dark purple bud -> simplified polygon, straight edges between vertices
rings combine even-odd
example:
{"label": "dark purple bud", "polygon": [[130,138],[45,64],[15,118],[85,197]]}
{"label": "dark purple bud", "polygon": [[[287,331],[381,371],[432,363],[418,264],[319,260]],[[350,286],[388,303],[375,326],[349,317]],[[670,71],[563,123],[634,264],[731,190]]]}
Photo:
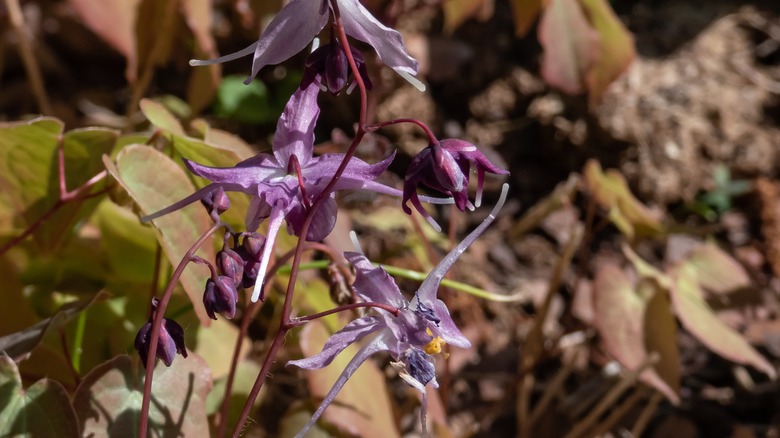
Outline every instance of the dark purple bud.
{"label": "dark purple bud", "polygon": [[238,252],[244,262],[243,269],[242,287],[249,288],[254,287],[260,270],[262,254],[266,240],[264,235],[257,233],[249,233],[244,235],[242,246],[238,248]]}
{"label": "dark purple bud", "polygon": [[245,234],[242,243],[243,247],[247,253],[247,255],[255,259],[259,259],[261,256],[265,245],[266,237],[259,233],[254,232]]}
{"label": "dark purple bud", "polygon": [[[307,88],[312,82],[316,82],[324,89],[334,95],[338,94],[348,83],[351,76],[351,71],[346,54],[340,42],[334,37],[331,42],[320,47],[310,54],[306,62],[301,88]],[[372,86],[362,54],[353,47],[349,47],[363,82],[369,90]]]}
{"label": "dark purple bud", "polygon": [[230,201],[223,188],[218,187],[207,194],[201,201],[201,202],[209,212],[216,211],[219,216],[230,208]]}
{"label": "dark purple bud", "polygon": [[206,285],[203,297],[203,303],[209,317],[215,320],[217,319],[216,314],[221,314],[226,318],[230,319],[234,317],[236,312],[236,306],[238,299],[238,292],[235,284],[232,278],[225,276],[219,276],[216,280],[208,279]]}
{"label": "dark purple bud", "polygon": [[231,278],[236,286],[242,283],[244,267],[244,261],[238,253],[229,248],[224,248],[223,250],[218,252],[216,256],[217,265],[223,275]]}
{"label": "dark purple bud", "polygon": [[435,377],[435,368],[428,354],[416,348],[412,348],[404,353],[402,360],[406,367],[407,372],[424,386]]}
{"label": "dark purple bud", "polygon": [[[177,352],[186,358],[187,354],[186,348],[184,342],[184,329],[175,321],[168,318],[164,318],[161,325],[156,354],[157,358],[162,360],[166,366],[171,366]],[[136,336],[134,344],[145,368],[148,356],[151,330],[153,321],[150,317],[148,322],[143,325]]]}

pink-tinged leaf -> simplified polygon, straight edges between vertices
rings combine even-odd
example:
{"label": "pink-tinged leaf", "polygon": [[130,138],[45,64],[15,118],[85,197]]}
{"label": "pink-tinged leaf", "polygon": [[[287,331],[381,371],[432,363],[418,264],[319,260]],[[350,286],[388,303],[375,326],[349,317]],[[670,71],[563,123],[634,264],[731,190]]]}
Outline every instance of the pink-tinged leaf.
{"label": "pink-tinged leaf", "polygon": [[70,2],[82,18],[88,27],[127,59],[127,64],[125,74],[127,80],[131,83],[135,81],[138,60],[137,56],[135,32],[136,28],[136,21],[140,0],[70,0]]}
{"label": "pink-tinged leaf", "polygon": [[[360,367],[342,389],[332,404],[328,407],[323,415],[324,420],[350,435],[377,438],[400,436],[396,426],[384,374],[380,370],[372,361],[368,360]],[[310,391],[315,400],[320,400],[325,396],[348,363],[358,350],[357,345],[352,345],[347,348],[328,366],[319,370],[305,371]],[[300,335],[302,352],[307,357],[319,353],[331,334],[319,319],[306,324]]]}
{"label": "pink-tinged leaf", "polygon": [[[607,350],[625,367],[630,370],[636,370],[647,360],[648,354],[645,345],[644,323],[648,297],[640,295],[628,277],[617,265],[605,264],[599,268],[594,281],[593,297],[594,303],[594,324],[600,335]],[[656,388],[674,402],[680,401],[677,394],[658,374],[654,369],[646,369],[639,378],[646,383]]]}
{"label": "pink-tinged leaf", "polygon": [[631,34],[615,14],[607,0],[580,0],[581,4],[591,23],[598,33],[600,42],[599,56],[586,76],[586,83],[589,93],[589,99],[591,107],[595,107],[600,101],[608,86],[626,70],[636,55],[633,38]]}
{"label": "pink-tinged leaf", "polygon": [[78,421],[67,392],[62,385],[55,381],[47,379],[39,380],[25,390],[16,365],[8,356],[0,355],[0,414],[0,437],[42,437],[75,438],[80,436]]}
{"label": "pink-tinged leaf", "polygon": [[699,285],[706,290],[718,294],[726,294],[750,286],[750,279],[744,268],[735,260],[725,252],[712,243],[707,243],[692,252],[687,258],[686,264],[690,265],[695,272]]}
{"label": "pink-tinged leaf", "polygon": [[542,0],[511,0],[510,5],[512,9],[513,19],[515,27],[515,33],[518,38],[525,36],[529,31],[536,20],[542,9]]}
{"label": "pink-tinged leaf", "polygon": [[674,280],[673,287],[671,291],[672,302],[676,313],[685,328],[708,348],[715,353],[727,359],[740,364],[750,365],[767,374],[772,378],[776,378],[776,370],[768,361],[749,344],[743,336],[731,328],[718,318],[702,297],[696,272],[692,266],[686,264],[682,264],[673,269],[670,275]]}
{"label": "pink-tinged leaf", "polygon": [[[104,156],[104,164],[113,177],[120,183],[145,215],[155,212],[176,202],[193,193],[195,189],[183,169],[164,154],[151,147],[144,145],[128,145],[117,154],[116,165]],[[189,249],[212,224],[205,210],[199,203],[195,203],[152,221],[159,232],[158,239],[170,263],[176,267]],[[202,296],[206,281],[210,275],[208,269],[198,266],[189,266],[180,278],[185,291],[189,297],[202,324],[208,326],[210,321],[202,304]],[[208,260],[215,260],[215,254],[213,246],[207,244],[202,246],[198,253],[202,257]]]}
{"label": "pink-tinged leaf", "polygon": [[577,0],[550,0],[542,15],[538,31],[538,37],[544,51],[541,63],[541,75],[547,83],[569,94],[578,94],[584,91],[586,76],[598,59],[600,42],[598,32],[591,26]]}
{"label": "pink-tinged leaf", "polygon": [[[137,437],[143,390],[144,371],[138,361],[122,354],[98,366],[85,376],[74,395],[74,406],[79,418],[84,436],[109,436],[113,438]],[[193,352],[186,358],[177,356],[170,368],[159,362],[155,369],[152,390],[152,401],[149,412],[149,423],[154,436],[191,437],[208,436],[209,425],[205,405],[206,398],[212,386],[211,373],[205,362]]]}

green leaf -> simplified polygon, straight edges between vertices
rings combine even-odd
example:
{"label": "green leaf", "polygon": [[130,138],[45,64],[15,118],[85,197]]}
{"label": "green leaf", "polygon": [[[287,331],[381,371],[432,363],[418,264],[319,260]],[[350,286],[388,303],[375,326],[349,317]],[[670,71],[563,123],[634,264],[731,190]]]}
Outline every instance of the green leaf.
{"label": "green leaf", "polygon": [[15,363],[7,356],[0,356],[0,436],[7,437],[51,437],[74,438],[80,436],[78,422],[66,390],[58,383],[52,380],[44,379],[38,381],[25,390]]}
{"label": "green leaf", "polygon": [[[17,234],[37,221],[59,201],[59,176],[57,154],[57,140],[63,129],[62,121],[50,118],[40,118],[27,122],[0,124],[0,195],[0,234]],[[117,135],[115,131],[99,128],[89,128],[67,132],[63,138],[65,162],[66,185],[69,190],[74,189],[101,171],[100,155],[110,152]],[[95,206],[95,200],[82,203],[71,203],[62,207],[57,213],[47,219],[33,235],[35,241],[41,251],[49,252],[59,245],[66,236],[70,235],[69,230],[74,221],[88,214],[89,209]]]}
{"label": "green leaf", "polygon": [[106,298],[108,294],[100,293],[89,299],[79,301],[67,304],[63,306],[51,317],[43,320],[34,325],[23,330],[6,336],[0,337],[0,350],[14,359],[18,358],[31,351],[38,345],[45,334],[51,328],[55,328],[60,326],[85,309],[95,302]]}
{"label": "green leaf", "polygon": [[63,122],[52,118],[38,118],[28,122],[0,123],[0,232],[7,234],[20,232],[36,220],[55,202],[57,198],[48,199],[52,193],[57,194],[57,174],[55,153],[58,136],[63,132]]}
{"label": "green leaf", "polygon": [[[400,436],[393,417],[393,411],[384,375],[372,360],[364,362],[342,389],[332,404],[328,407],[323,415],[324,420],[346,433],[361,436],[370,436],[374,438],[395,437]],[[332,363],[323,369],[305,371],[311,394],[315,400],[321,400],[327,393],[343,370],[359,349],[354,343],[348,347],[334,359]],[[303,354],[307,357],[319,353],[332,332],[319,319],[306,324],[300,335],[300,343]]]}
{"label": "green leaf", "polygon": [[750,345],[744,337],[719,319],[703,298],[696,272],[693,266],[684,263],[674,268],[669,275],[675,280],[671,291],[672,303],[676,313],[685,328],[708,348],[715,353],[734,362],[752,366],[768,375],[772,378],[776,378],[776,370],[767,360]]}
{"label": "green leaf", "polygon": [[550,0],[542,15],[538,30],[538,37],[544,51],[541,62],[541,75],[547,83],[569,94],[578,94],[584,91],[585,77],[598,59],[600,43],[598,33],[591,25],[577,0]]}
{"label": "green leaf", "polygon": [[154,231],[149,227],[142,225],[135,214],[126,208],[121,207],[109,200],[104,200],[99,206],[92,219],[100,230],[102,248],[105,253],[111,272],[121,279],[138,283],[151,283],[153,278],[157,242]]}
{"label": "green leaf", "polygon": [[626,70],[636,55],[632,36],[615,14],[607,0],[579,0],[591,23],[598,33],[599,37],[599,56],[587,73],[585,79],[589,93],[589,100],[592,108],[599,103],[608,86]]}
{"label": "green leaf", "polygon": [[653,216],[648,208],[639,202],[630,191],[624,177],[618,172],[611,169],[603,172],[599,163],[593,159],[586,163],[584,171],[585,182],[588,192],[601,207],[608,211],[608,218],[630,241],[641,237],[658,235],[664,233],[664,228],[660,221]]}
{"label": "green leaf", "polygon": [[267,86],[261,81],[254,80],[248,85],[243,84],[245,76],[227,76],[222,81],[217,91],[217,101],[214,109],[215,115],[245,123],[254,124],[270,123],[275,121],[281,112],[274,105]]}
{"label": "green leaf", "polygon": [[184,129],[178,119],[171,113],[160,103],[150,99],[142,99],[140,102],[140,108],[145,117],[149,120],[151,124],[160,129],[174,135],[182,136],[186,136]]}
{"label": "green leaf", "polygon": [[[213,322],[209,329],[198,330],[195,352],[205,359],[215,380],[228,374],[239,331],[238,327],[226,319],[220,318]],[[251,344],[250,340],[245,337],[242,342],[239,356],[239,361],[245,357],[249,351]]]}
{"label": "green leaf", "polygon": [[[106,167],[115,179],[125,188],[144,214],[150,214],[170,205],[188,196],[195,190],[183,169],[165,155],[151,147],[143,145],[132,145],[126,147],[118,154],[116,164],[105,158]],[[211,221],[202,205],[194,204],[152,221],[159,232],[158,240],[172,265],[177,266],[189,249],[211,226]],[[201,303],[206,280],[210,275],[207,268],[189,266],[181,276],[181,282],[202,324],[208,326],[210,321]],[[213,261],[215,257],[213,245],[205,244],[198,252],[200,256]]]}
{"label": "green leaf", "polygon": [[[641,287],[635,287],[624,272],[614,264],[604,264],[597,271],[593,287],[594,315],[594,323],[608,351],[624,366],[630,370],[636,370],[648,359],[648,353],[646,347],[645,324],[647,303],[651,296],[662,292],[654,288],[646,289],[652,284],[639,282]],[[640,376],[641,380],[657,389],[673,402],[679,402],[679,396],[658,374],[654,369],[646,369]],[[675,342],[673,337],[666,342]]]}
{"label": "green leaf", "polygon": [[[228,426],[227,430],[231,430],[236,424],[244,404],[255,381],[260,372],[261,368],[257,361],[249,360],[243,360],[238,363],[232,389],[230,405],[228,413]],[[223,376],[215,381],[214,387],[209,394],[206,401],[207,411],[209,415],[215,414],[219,411],[225,393],[226,381],[227,376]],[[253,405],[255,407],[259,406],[267,393],[267,387],[264,386],[261,390]]]}
{"label": "green leaf", "polygon": [[[83,379],[74,396],[74,404],[84,436],[109,436],[113,438],[137,437],[139,420],[143,395],[144,372],[142,366],[123,354],[95,368]],[[155,369],[149,413],[149,426],[152,436],[206,436],[209,429],[205,406],[206,397],[212,386],[210,371],[202,359],[193,353],[186,358],[178,356],[170,368],[159,362]]]}

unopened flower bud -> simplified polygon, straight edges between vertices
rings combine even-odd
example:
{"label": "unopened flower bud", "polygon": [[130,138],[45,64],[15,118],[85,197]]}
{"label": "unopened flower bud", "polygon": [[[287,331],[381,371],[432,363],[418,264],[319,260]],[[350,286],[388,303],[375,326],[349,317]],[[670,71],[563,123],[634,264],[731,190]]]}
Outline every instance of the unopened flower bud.
{"label": "unopened flower bud", "polygon": [[238,294],[236,286],[232,278],[225,276],[220,276],[215,280],[208,278],[203,297],[203,303],[209,317],[215,320],[217,319],[216,314],[218,313],[229,319],[234,317],[236,312],[236,306],[238,299]]}
{"label": "unopened flower bud", "polygon": [[[166,366],[171,366],[177,352],[186,358],[187,354],[186,348],[184,342],[184,329],[175,321],[165,317],[162,321],[156,351],[156,357],[162,360]],[[152,316],[141,328],[137,334],[134,343],[135,348],[140,356],[143,365],[145,368],[149,352],[150,336],[154,315],[159,301],[155,298],[153,302],[153,309]]]}
{"label": "unopened flower bud", "polygon": [[219,216],[230,208],[230,201],[223,188],[218,187],[205,196],[201,201],[201,202],[209,212],[217,211],[216,212]]}
{"label": "unopened flower bud", "polygon": [[[313,82],[317,82],[322,87],[334,95],[338,94],[347,84],[351,76],[351,71],[346,54],[339,40],[333,37],[331,42],[318,48],[307,58],[301,88],[305,88]],[[362,53],[354,47],[349,47],[361,78],[368,89],[372,86]]]}
{"label": "unopened flower bud", "polygon": [[244,248],[249,256],[255,259],[260,259],[265,243],[266,239],[263,235],[259,233],[254,232],[245,234],[242,243],[243,248]]}
{"label": "unopened flower bud", "polygon": [[235,285],[240,285],[243,279],[244,265],[244,261],[240,255],[231,249],[227,247],[217,253],[216,257],[217,265],[223,275],[231,278]]}

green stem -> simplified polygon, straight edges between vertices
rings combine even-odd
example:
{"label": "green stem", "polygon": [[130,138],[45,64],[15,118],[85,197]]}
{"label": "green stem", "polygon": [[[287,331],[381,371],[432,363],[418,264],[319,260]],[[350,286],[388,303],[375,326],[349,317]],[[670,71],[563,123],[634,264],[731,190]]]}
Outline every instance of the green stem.
{"label": "green stem", "polygon": [[80,373],[80,362],[87,317],[87,312],[86,310],[79,313],[74,336],[74,340],[71,347],[72,364],[75,371]]}
{"label": "green stem", "polygon": [[[515,302],[520,301],[522,297],[518,294],[510,295],[505,295],[493,293],[464,283],[447,279],[444,279],[440,285],[464,292],[483,299],[498,302]],[[375,262],[374,266],[381,266],[391,275],[408,279],[415,281],[424,281],[428,274],[412,270],[394,267],[389,265],[377,264]],[[321,260],[305,263],[301,263],[299,269],[304,270],[325,269],[332,262],[328,260]],[[291,265],[283,265],[278,272],[286,274],[291,271]]]}

